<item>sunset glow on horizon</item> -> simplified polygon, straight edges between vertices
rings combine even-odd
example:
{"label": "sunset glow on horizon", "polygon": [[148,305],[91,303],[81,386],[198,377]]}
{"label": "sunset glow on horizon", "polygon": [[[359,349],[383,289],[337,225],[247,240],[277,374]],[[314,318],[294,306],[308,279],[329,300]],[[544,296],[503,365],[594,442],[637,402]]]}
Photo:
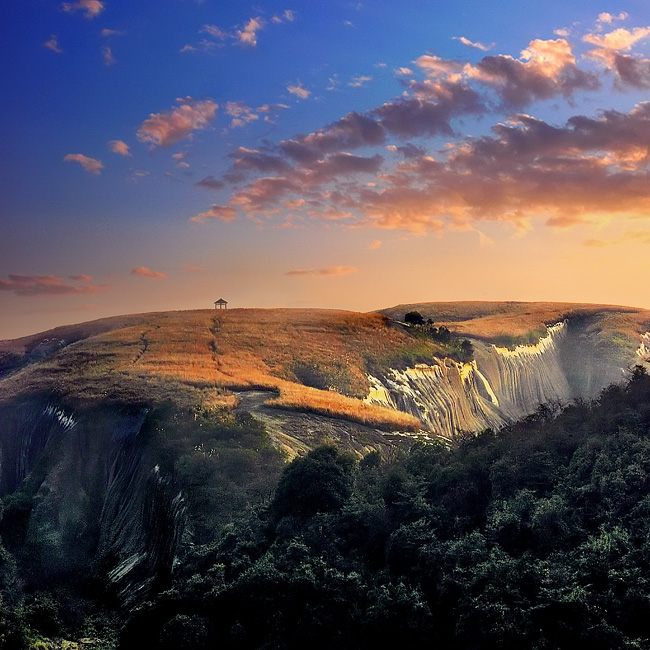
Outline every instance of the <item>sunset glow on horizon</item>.
{"label": "sunset glow on horizon", "polygon": [[107,0],[13,2],[2,30],[6,89],[0,102],[4,159],[0,172],[2,232],[0,251],[0,339],[18,337],[59,325],[126,313],[206,308],[222,297],[233,307],[319,307],[368,311],[401,303],[460,300],[567,301],[650,307],[646,288],[650,257],[650,1],[547,3],[465,0],[456,3],[367,1],[221,2],[214,0],[120,3]]}

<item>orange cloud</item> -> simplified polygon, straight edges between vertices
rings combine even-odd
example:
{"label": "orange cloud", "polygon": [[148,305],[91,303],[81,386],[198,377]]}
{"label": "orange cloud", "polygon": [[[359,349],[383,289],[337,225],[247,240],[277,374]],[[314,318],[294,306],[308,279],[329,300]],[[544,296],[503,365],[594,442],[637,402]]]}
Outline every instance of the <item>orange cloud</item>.
{"label": "orange cloud", "polygon": [[650,36],[650,27],[638,27],[631,30],[620,28],[605,34],[588,34],[583,37],[583,41],[597,46],[600,48],[619,51],[629,51],[637,42]]}
{"label": "orange cloud", "polygon": [[209,210],[198,214],[197,216],[190,218],[190,221],[197,222],[202,222],[214,219],[225,222],[231,222],[235,220],[237,216],[237,210],[228,206],[223,206],[214,204]]}
{"label": "orange cloud", "polygon": [[521,53],[521,59],[503,55],[486,56],[474,66],[467,65],[464,72],[471,78],[487,85],[499,92],[505,105],[516,107],[524,106],[536,100],[548,99],[558,94],[570,96],[578,90],[595,90],[601,85],[595,74],[582,70],[576,65],[571,46],[566,39],[545,40],[535,39]]}
{"label": "orange cloud", "polygon": [[154,279],[164,279],[168,276],[164,273],[155,271],[147,267],[136,267],[131,270],[131,274],[136,275],[147,278]]}
{"label": "orange cloud", "polygon": [[142,142],[148,142],[158,146],[166,147],[191,135],[194,130],[205,130],[214,119],[218,108],[218,104],[210,100],[194,101],[191,97],[176,100],[181,104],[171,110],[156,114],[151,114],[149,118],[143,122],[137,133],[138,139]]}
{"label": "orange cloud", "polygon": [[236,31],[236,35],[241,45],[245,46],[256,47],[257,45],[257,32],[264,28],[264,22],[262,18],[258,17],[256,18],[250,18],[248,22],[245,25],[243,29]]}
{"label": "orange cloud", "polygon": [[78,11],[84,11],[86,18],[91,19],[99,15],[104,10],[104,3],[97,0],[78,0],[75,2],[65,2],[61,5],[64,12],[71,13]]}
{"label": "orange cloud", "polygon": [[604,240],[593,239],[589,239],[584,242],[583,245],[587,247],[605,247],[609,245],[608,242],[602,241]]}
{"label": "orange cloud", "polygon": [[66,284],[61,277],[54,275],[32,275],[8,274],[8,280],[0,280],[0,291],[10,291],[19,296],[28,297],[43,295],[63,295],[94,294],[107,292],[111,290],[108,285],[91,285],[92,277],[84,275],[70,277],[72,279],[86,283],[82,285]]}
{"label": "orange cloud", "polygon": [[[343,220],[350,225],[406,230],[415,233],[440,232],[446,228],[464,228],[475,222],[485,220],[505,222],[524,232],[533,218],[562,229],[579,223],[598,222],[620,215],[630,219],[650,216],[650,103],[642,103],[629,113],[606,111],[596,118],[575,115],[563,126],[553,126],[523,113],[493,127],[493,134],[455,144],[435,159],[414,146],[404,146],[404,160],[388,173],[380,173],[382,158],[356,156],[347,152],[322,153],[340,142],[362,142],[375,126],[383,138],[385,121],[369,120],[364,129],[329,128],[279,145],[296,163],[279,176],[256,178],[230,198],[229,204],[265,218],[291,210],[297,218]],[[274,166],[284,165],[282,157],[271,157]],[[373,183],[361,177],[365,174],[374,174]],[[272,163],[263,157],[264,165]]]}
{"label": "orange cloud", "polygon": [[628,14],[625,12],[621,12],[617,15],[615,15],[605,12],[600,13],[597,19],[597,22],[607,24],[614,22],[616,20],[624,20],[628,18]]}
{"label": "orange cloud", "polygon": [[233,196],[230,202],[248,212],[264,212],[269,209],[281,210],[274,205],[283,198],[286,194],[299,191],[300,187],[296,180],[280,177],[267,177],[257,179]]}
{"label": "orange cloud", "polygon": [[120,140],[112,140],[108,142],[109,148],[112,152],[120,155],[129,157],[131,154],[129,149],[129,145],[124,142]]}
{"label": "orange cloud", "polygon": [[[228,30],[212,24],[203,25],[199,33],[206,34],[211,38],[204,39],[197,45],[185,45],[180,51],[184,52],[211,51],[216,48],[223,47],[226,41],[230,41],[234,45],[256,48],[258,39],[258,33],[270,24],[263,17],[252,17],[241,26],[236,26]],[[279,24],[296,21],[296,13],[290,10],[286,10],[280,15],[276,15],[271,18],[270,23]]]}
{"label": "orange cloud", "polygon": [[456,81],[462,78],[465,67],[461,62],[444,59],[440,57],[432,55],[422,55],[413,62],[429,77],[438,79],[439,78],[448,79],[452,81]]}
{"label": "orange cloud", "polygon": [[644,89],[650,88],[650,60],[640,57],[622,53],[629,51],[638,41],[650,37],[650,27],[628,30],[621,28],[605,34],[589,34],[584,37],[583,41],[599,46],[588,52],[585,56],[599,63],[616,74],[615,87],[621,91],[626,86]]}
{"label": "orange cloud", "polygon": [[62,159],[66,162],[77,162],[88,172],[97,175],[99,175],[104,167],[103,163],[96,159],[88,157],[82,154],[68,154]]}
{"label": "orange cloud", "polygon": [[56,53],[62,53],[62,49],[61,49],[56,35],[52,35],[49,40],[43,43],[43,46],[47,48]]}
{"label": "orange cloud", "polygon": [[312,277],[336,277],[353,274],[358,272],[358,267],[342,266],[333,266],[331,267],[316,269],[293,270],[284,274],[289,276]]}
{"label": "orange cloud", "polygon": [[206,33],[213,37],[221,40],[225,40],[229,35],[224,31],[215,25],[210,25],[206,24],[201,28],[200,33]]}
{"label": "orange cloud", "polygon": [[375,250],[380,248],[382,244],[382,240],[374,240],[374,241],[366,246],[367,249],[371,250]]}
{"label": "orange cloud", "polygon": [[311,95],[311,91],[308,90],[303,87],[301,82],[292,85],[288,85],[287,89],[290,93],[295,95],[301,99],[306,99]]}

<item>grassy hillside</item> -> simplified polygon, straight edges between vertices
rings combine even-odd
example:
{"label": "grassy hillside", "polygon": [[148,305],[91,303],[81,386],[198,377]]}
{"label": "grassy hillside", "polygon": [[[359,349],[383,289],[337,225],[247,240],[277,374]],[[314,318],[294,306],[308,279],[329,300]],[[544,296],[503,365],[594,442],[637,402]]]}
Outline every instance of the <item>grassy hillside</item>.
{"label": "grassy hillside", "polygon": [[413,334],[399,324],[406,312],[416,310],[459,335],[504,345],[535,341],[545,330],[544,325],[571,316],[587,319],[589,330],[631,350],[638,345],[639,335],[650,328],[650,311],[633,308],[565,303],[465,302],[406,304],[369,314],[332,310],[280,309],[240,309],[150,313],[110,318],[52,330],[17,340],[0,342],[0,401],[28,391],[47,391],[71,402],[88,404],[103,401],[153,404],[168,398],[183,408],[213,409],[234,407],[238,401],[233,391],[256,389],[269,391],[268,406],[335,416],[389,430],[418,430],[420,423],[409,415],[362,402],[369,390],[367,375],[394,367],[403,368],[447,353],[443,345]]}
{"label": "grassy hillside", "polygon": [[[107,400],[149,403],[169,398],[182,405],[204,408],[233,407],[236,402],[233,390],[260,389],[275,391],[270,403],[279,407],[339,416],[385,428],[416,430],[420,424],[410,416],[363,403],[367,389],[366,368],[427,359],[440,351],[433,343],[414,339],[399,327],[391,327],[382,315],[320,310],[234,310],[216,312],[208,310],[146,314],[89,323],[85,327],[57,328],[40,336],[2,343],[0,348],[31,361],[2,380],[2,396],[7,398],[27,390],[50,390],[69,400],[89,402]],[[71,339],[77,342],[56,349],[56,341]]]}
{"label": "grassy hillside", "polygon": [[423,317],[432,319],[436,324],[445,326],[457,334],[495,344],[528,343],[536,342],[546,331],[546,325],[558,322],[568,317],[587,317],[593,321],[594,331],[608,331],[611,335],[638,342],[639,335],[650,329],[650,310],[631,307],[593,304],[533,302],[499,302],[468,301],[464,302],[436,302],[401,304],[379,312],[395,319],[400,319],[410,311],[418,311]]}

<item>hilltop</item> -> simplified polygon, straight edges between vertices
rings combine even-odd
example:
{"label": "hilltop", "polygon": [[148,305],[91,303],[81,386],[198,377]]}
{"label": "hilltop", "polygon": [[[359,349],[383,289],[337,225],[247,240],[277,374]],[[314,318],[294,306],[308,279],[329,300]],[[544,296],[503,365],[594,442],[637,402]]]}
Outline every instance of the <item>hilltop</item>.
{"label": "hilltop", "polygon": [[422,424],[411,415],[363,401],[371,391],[368,375],[384,375],[394,368],[403,369],[447,356],[449,350],[434,340],[418,335],[401,324],[405,313],[415,310],[457,335],[485,345],[535,344],[547,331],[547,326],[568,318],[581,321],[583,333],[607,356],[632,359],[644,332],[650,329],[650,311],[638,308],[566,303],[480,302],[402,304],[374,313],[310,309],[244,309],[161,312],[113,317],[55,329],[19,339],[0,342],[0,384],[3,401],[28,392],[48,392],[71,404],[107,402],[153,404],[168,399],[183,407],[203,409],[232,409],[238,404],[237,391],[265,390],[267,406],[337,417],[389,430],[417,431]]}

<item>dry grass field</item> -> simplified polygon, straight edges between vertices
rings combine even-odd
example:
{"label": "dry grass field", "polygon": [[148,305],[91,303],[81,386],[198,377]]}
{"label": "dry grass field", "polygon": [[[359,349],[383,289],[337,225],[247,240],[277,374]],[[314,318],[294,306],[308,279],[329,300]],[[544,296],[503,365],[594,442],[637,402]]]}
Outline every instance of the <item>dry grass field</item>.
{"label": "dry grass field", "polygon": [[[435,345],[413,339],[400,328],[389,327],[382,315],[323,310],[251,310],[233,309],[156,313],[127,317],[114,323],[114,329],[102,332],[101,322],[88,324],[88,337],[67,346],[48,359],[25,367],[3,380],[2,393],[5,397],[27,390],[51,390],[69,399],[108,399],[135,401],[170,399],[204,407],[232,407],[235,402],[232,390],[261,389],[272,391],[270,405],[336,416],[383,428],[417,431],[420,423],[411,416],[361,402],[369,390],[364,370],[368,365],[390,363],[399,356],[426,358],[437,352]],[[0,344],[0,350],[30,349],[43,339],[66,338],[66,327],[54,332]],[[82,333],[77,325],[73,335],[80,337]]]}
{"label": "dry grass field", "polygon": [[49,391],[69,400],[151,403],[167,399],[191,408],[232,408],[238,400],[231,391],[257,389],[270,390],[268,405],[335,416],[390,430],[418,430],[420,422],[408,415],[362,402],[368,391],[367,373],[424,362],[445,351],[427,337],[414,337],[390,319],[402,320],[405,312],[416,310],[459,335],[491,342],[528,342],[546,331],[543,325],[560,320],[570,314],[587,314],[594,332],[607,331],[607,335],[621,345],[634,346],[639,334],[650,329],[650,312],[640,309],[564,303],[503,303],[467,302],[402,305],[377,313],[365,314],[334,310],[280,309],[240,309],[150,313],[112,318],[66,327],[12,341],[0,341],[0,354],[29,355],[32,362],[0,379],[0,400],[28,391]]}
{"label": "dry grass field", "polygon": [[545,332],[545,325],[556,323],[568,316],[583,314],[593,316],[602,329],[617,330],[624,336],[635,338],[640,334],[650,329],[650,311],[638,308],[607,305],[570,303],[520,302],[493,302],[470,301],[466,302],[450,302],[405,304],[386,309],[381,312],[393,318],[400,319],[409,311],[418,311],[426,318],[430,318],[438,325],[444,325],[458,335],[496,343],[511,339],[523,342],[531,342]]}

